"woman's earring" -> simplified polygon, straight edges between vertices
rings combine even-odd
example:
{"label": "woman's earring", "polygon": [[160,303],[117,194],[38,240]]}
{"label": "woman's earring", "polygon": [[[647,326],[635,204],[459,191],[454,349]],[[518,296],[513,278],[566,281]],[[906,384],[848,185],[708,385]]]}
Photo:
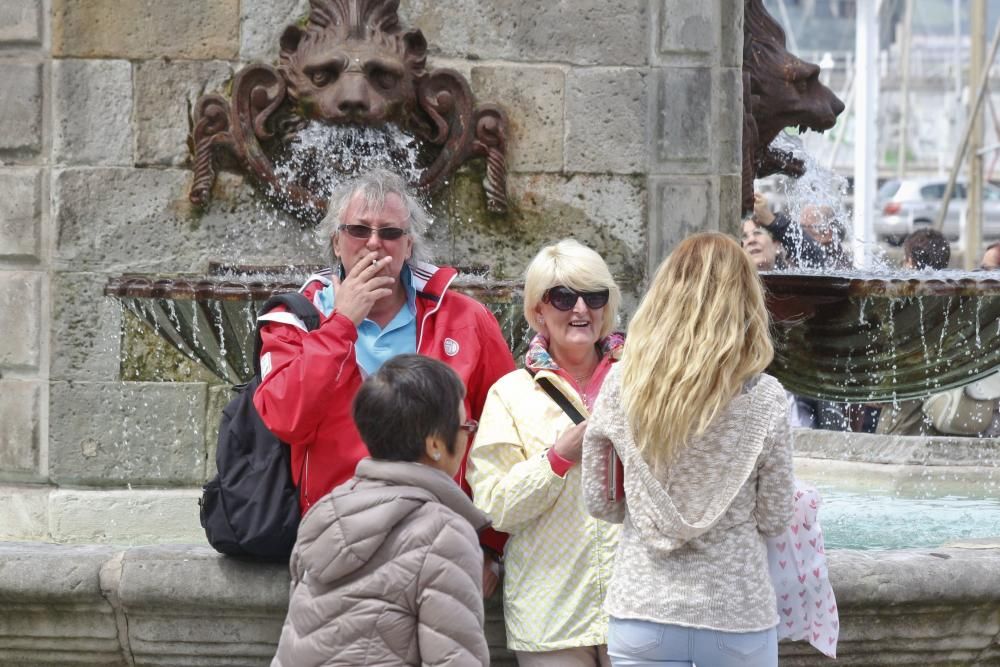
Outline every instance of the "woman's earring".
{"label": "woman's earring", "polygon": [[540,315],[539,314],[537,321],[539,325],[543,325],[544,323],[544,317]]}
{"label": "woman's earring", "polygon": [[441,455],[440,451],[435,451],[431,454],[431,458],[435,461],[439,461],[441,459]]}

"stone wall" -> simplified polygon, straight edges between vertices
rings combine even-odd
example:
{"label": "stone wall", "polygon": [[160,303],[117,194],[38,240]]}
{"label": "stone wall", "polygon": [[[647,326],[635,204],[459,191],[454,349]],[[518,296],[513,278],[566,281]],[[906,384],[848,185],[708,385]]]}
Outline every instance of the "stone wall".
{"label": "stone wall", "polygon": [[[135,342],[135,324],[101,290],[109,277],[125,272],[204,273],[209,263],[318,263],[322,255],[310,232],[261,204],[242,176],[223,174],[207,210],[189,204],[191,108],[202,93],[226,92],[234,72],[251,61],[274,62],[281,30],[307,12],[306,0],[87,0],[0,0],[0,193],[0,440],[0,484],[54,484],[73,487],[194,487],[212,473],[211,446],[221,392],[204,373],[151,337]],[[467,166],[433,202],[433,240],[442,263],[490,266],[495,277],[517,277],[539,245],[570,235],[590,244],[608,258],[633,307],[650,268],[683,236],[698,229],[735,228],[738,202],[740,77],[742,3],[735,0],[579,0],[573,3],[527,3],[510,0],[402,0],[401,20],[423,30],[431,47],[431,67],[451,66],[466,75],[478,99],[503,104],[512,123],[509,151],[511,214],[488,215],[481,187],[483,164]]]}

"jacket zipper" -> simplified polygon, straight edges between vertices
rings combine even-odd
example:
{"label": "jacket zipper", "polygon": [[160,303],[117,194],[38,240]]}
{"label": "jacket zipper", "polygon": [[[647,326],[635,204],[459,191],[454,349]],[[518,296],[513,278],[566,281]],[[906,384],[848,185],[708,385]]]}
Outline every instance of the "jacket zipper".
{"label": "jacket zipper", "polygon": [[308,474],[309,468],[309,451],[307,450],[304,457],[302,481],[303,497],[304,495],[306,509],[311,506],[311,502],[309,498]]}

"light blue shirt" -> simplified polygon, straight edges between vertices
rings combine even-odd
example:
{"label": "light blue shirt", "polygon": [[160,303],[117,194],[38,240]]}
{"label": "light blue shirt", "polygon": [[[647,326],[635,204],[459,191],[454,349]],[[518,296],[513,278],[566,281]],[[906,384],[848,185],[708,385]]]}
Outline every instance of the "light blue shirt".
{"label": "light blue shirt", "polygon": [[[357,361],[366,376],[373,374],[389,359],[400,354],[416,353],[416,291],[412,284],[412,276],[408,265],[404,265],[400,275],[407,297],[406,303],[383,330],[373,321],[366,318],[357,326],[358,338],[355,349]],[[333,284],[327,286],[320,292],[319,299],[324,315],[328,316],[335,308]]]}

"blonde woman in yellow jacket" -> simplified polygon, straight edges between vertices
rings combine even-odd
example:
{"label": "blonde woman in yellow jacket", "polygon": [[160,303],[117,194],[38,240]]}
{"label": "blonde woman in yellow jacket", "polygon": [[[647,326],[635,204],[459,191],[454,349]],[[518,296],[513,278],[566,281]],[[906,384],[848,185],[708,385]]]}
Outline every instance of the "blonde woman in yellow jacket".
{"label": "blonde woman in yellow jacket", "polygon": [[602,607],[618,540],[618,526],[590,517],[582,499],[580,460],[585,421],[577,425],[542,387],[548,381],[584,417],[589,415],[604,378],[624,347],[624,335],[612,331],[621,297],[619,289],[601,255],[573,240],[564,240],[542,249],[529,265],[525,275],[524,310],[527,321],[537,333],[529,345],[524,367],[499,379],[488,394],[469,461],[468,477],[476,506],[492,517],[494,528],[511,535],[505,549],[504,607],[508,644],[522,666],[610,666],[607,654],[607,616]]}

